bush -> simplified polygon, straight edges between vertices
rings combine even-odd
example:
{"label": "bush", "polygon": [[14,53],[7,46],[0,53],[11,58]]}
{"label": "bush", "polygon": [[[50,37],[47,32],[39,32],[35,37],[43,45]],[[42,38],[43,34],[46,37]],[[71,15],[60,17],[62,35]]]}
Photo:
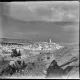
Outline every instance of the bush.
{"label": "bush", "polygon": [[11,57],[16,57],[21,56],[21,52],[20,51],[18,52],[17,53],[16,49],[12,49],[13,54],[12,52]]}

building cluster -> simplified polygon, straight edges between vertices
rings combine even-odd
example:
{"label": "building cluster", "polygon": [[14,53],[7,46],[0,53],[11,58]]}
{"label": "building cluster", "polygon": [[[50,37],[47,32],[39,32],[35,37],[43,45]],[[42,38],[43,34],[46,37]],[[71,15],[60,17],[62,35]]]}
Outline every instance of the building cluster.
{"label": "building cluster", "polygon": [[52,42],[50,38],[50,42],[49,43],[47,42],[35,42],[34,44],[26,45],[1,45],[0,43],[0,50],[3,50],[7,52],[11,52],[13,51],[11,50],[16,48],[18,50],[25,50],[23,49],[35,51],[36,50],[53,50],[58,49],[63,47],[58,44]]}
{"label": "building cluster", "polygon": [[37,42],[33,44],[27,46],[26,49],[33,50],[53,50],[58,49],[63,47],[58,44],[52,42],[50,38],[50,42],[49,43],[47,42]]}
{"label": "building cluster", "polygon": [[22,50],[23,47],[19,45],[1,45],[0,43],[0,50],[3,51],[8,52],[12,52],[12,49]]}

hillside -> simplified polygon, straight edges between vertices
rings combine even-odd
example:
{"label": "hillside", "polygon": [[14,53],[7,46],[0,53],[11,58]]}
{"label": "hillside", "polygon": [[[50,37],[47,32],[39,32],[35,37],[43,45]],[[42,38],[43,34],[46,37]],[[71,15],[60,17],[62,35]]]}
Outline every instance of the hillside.
{"label": "hillside", "polygon": [[[24,58],[25,63],[26,61],[27,67],[21,71],[16,73],[11,76],[9,76],[9,78],[12,77],[10,78],[14,77],[14,76],[19,78],[20,76],[24,76],[25,78],[25,75],[27,79],[29,75],[30,76],[34,76],[32,77],[37,76],[35,77],[40,76],[44,76],[44,77],[41,78],[44,78],[45,76],[45,75],[44,70],[48,69],[47,68],[51,63],[55,56],[55,60],[56,60],[58,65],[60,65],[58,66],[64,65],[60,68],[65,69],[68,67],[66,66],[73,66],[70,72],[67,73],[68,77],[70,77],[74,75],[77,75],[77,79],[79,77],[78,72],[79,74],[78,68],[79,70],[79,45],[66,45],[64,48],[57,50],[52,53],[53,52],[49,53],[43,53],[35,55],[36,56],[32,55],[31,57]],[[70,62],[70,64],[65,64],[68,62]],[[27,56],[26,52],[25,55]]]}

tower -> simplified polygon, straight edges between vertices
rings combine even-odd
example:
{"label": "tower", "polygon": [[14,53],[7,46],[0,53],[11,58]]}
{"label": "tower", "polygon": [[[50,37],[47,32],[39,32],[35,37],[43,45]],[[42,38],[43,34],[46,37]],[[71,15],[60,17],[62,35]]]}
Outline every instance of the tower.
{"label": "tower", "polygon": [[50,38],[50,43],[52,43],[52,42]]}

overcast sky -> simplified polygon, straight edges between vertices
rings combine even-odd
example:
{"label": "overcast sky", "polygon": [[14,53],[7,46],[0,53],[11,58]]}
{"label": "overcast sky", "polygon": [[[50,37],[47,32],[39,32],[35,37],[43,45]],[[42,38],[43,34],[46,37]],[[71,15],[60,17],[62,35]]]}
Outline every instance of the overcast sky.
{"label": "overcast sky", "polygon": [[34,20],[40,20],[55,21],[65,21],[69,20],[72,21],[76,21],[77,20],[78,22],[79,12],[79,3],[77,2],[72,2],[66,1],[68,2],[64,1],[66,2],[61,1],[63,2],[59,1],[55,2],[57,1],[53,2],[55,1],[46,1],[44,2],[21,2],[13,3],[9,3],[10,5],[10,12],[9,16],[11,16],[18,19],[27,21]]}
{"label": "overcast sky", "polygon": [[[51,35],[52,40],[55,42],[71,43],[78,42],[79,40],[79,3],[77,2],[71,2],[67,1],[63,2],[56,2],[52,1],[48,2],[49,1],[45,2],[26,2],[8,3],[8,8],[4,8],[3,12],[5,12],[5,16],[2,17],[3,20],[2,21],[1,31],[2,35],[1,37],[14,38],[28,39],[37,40],[39,41],[40,40],[46,41]],[[7,14],[4,10],[8,11],[8,12]]]}

